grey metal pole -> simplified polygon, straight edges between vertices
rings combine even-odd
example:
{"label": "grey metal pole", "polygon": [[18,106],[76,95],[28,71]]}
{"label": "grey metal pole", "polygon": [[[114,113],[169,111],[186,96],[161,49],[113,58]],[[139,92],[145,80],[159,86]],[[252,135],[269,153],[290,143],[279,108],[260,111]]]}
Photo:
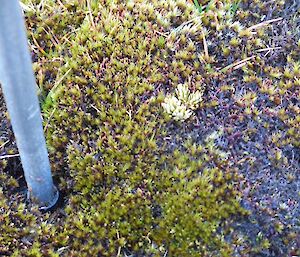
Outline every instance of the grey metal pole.
{"label": "grey metal pole", "polygon": [[4,96],[6,102],[17,144],[28,188],[28,196],[31,200],[35,199],[42,209],[47,209],[52,207],[57,202],[59,192],[53,183],[48,155],[43,130],[39,102],[38,103],[37,91],[27,40],[25,25],[18,0],[0,0],[0,79]]}

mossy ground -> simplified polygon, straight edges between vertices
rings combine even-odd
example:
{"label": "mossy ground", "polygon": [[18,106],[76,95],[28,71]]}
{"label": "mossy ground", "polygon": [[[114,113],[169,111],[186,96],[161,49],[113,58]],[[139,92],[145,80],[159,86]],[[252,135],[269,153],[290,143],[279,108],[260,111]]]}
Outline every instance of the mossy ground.
{"label": "mossy ground", "polygon": [[[299,255],[300,241],[299,208],[299,115],[300,57],[299,4],[295,1],[205,1],[200,9],[185,0],[151,1],[25,1],[25,17],[43,113],[44,125],[54,178],[62,195],[60,205],[49,213],[40,213],[35,206],[25,205],[22,191],[24,183],[18,157],[0,159],[0,255],[7,256],[279,256]],[[203,102],[191,118],[183,123],[175,122],[165,114],[161,105],[167,92],[172,94],[179,83],[188,83],[190,90],[204,89]],[[1,97],[0,157],[16,153],[13,137],[6,118],[4,102]]]}

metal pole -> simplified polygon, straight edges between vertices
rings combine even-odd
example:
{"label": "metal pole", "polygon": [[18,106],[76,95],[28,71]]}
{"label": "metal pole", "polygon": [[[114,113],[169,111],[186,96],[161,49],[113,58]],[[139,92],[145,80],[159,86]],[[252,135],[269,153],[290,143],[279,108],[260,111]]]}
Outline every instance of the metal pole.
{"label": "metal pole", "polygon": [[37,94],[37,89],[33,72],[31,60],[28,48],[26,31],[20,6],[18,0],[0,0],[0,79],[4,96],[6,102],[17,144],[28,188],[28,197],[32,200],[36,200],[42,209],[47,209],[52,207],[56,202],[58,198],[58,191],[53,183],[43,130],[40,109]]}

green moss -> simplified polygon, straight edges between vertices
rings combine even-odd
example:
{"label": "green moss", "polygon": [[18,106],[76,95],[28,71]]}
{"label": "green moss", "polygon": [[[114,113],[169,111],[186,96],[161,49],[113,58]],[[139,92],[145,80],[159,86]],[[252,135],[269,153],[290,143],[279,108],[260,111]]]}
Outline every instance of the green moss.
{"label": "green moss", "polygon": [[[68,214],[64,226],[69,233],[68,251],[81,256],[92,256],[98,253],[105,256],[114,256],[122,248],[143,254],[162,254],[167,250],[174,256],[206,254],[211,248],[229,249],[220,237],[215,232],[223,219],[239,210],[236,194],[231,185],[233,181],[222,179],[223,172],[216,168],[204,168],[209,162],[205,160],[201,161],[201,152],[192,163],[188,153],[182,152],[180,158],[174,163],[173,157],[156,144],[161,141],[162,127],[165,123],[156,89],[160,84],[173,90],[177,83],[169,84],[168,77],[171,71],[172,76],[183,82],[190,77],[200,76],[202,71],[192,68],[197,49],[190,41],[176,42],[179,35],[172,38],[167,37],[171,30],[180,24],[193,18],[194,9],[192,5],[178,6],[174,1],[150,3],[135,2],[133,10],[118,2],[94,5],[92,23],[89,16],[85,17],[79,30],[70,36],[70,44],[65,45],[69,53],[64,59],[65,64],[60,71],[72,69],[61,84],[61,90],[56,92],[56,110],[51,118],[47,132],[48,144],[54,149],[51,154],[54,172],[64,180],[60,187],[69,192],[70,201],[66,208]],[[196,30],[183,27],[177,33],[183,36],[196,36],[200,27]],[[179,69],[174,69],[167,64],[172,60],[179,64]],[[215,176],[220,178],[216,185],[214,181]],[[185,15],[180,15],[176,8]],[[61,171],[69,170],[67,174]],[[182,170],[179,176],[178,169]]]}
{"label": "green moss", "polygon": [[[174,91],[179,83],[185,83],[195,90],[205,88],[201,110],[217,111],[221,102],[212,97],[219,88],[230,95],[236,88],[228,84],[241,68],[246,87],[253,83],[276,105],[276,96],[283,95],[288,98],[299,77],[299,68],[295,63],[297,53],[291,54],[289,63],[284,68],[266,66],[262,58],[256,55],[244,67],[236,68],[235,62],[253,56],[257,48],[264,48],[267,41],[263,28],[257,30],[257,34],[251,33],[244,28],[255,24],[246,23],[241,26],[232,20],[235,14],[241,18],[250,16],[249,12],[236,10],[236,1],[223,1],[217,4],[212,0],[201,16],[195,7],[183,0],[153,1],[79,1],[61,1],[61,5],[50,1],[35,1],[35,8],[41,3],[40,9],[26,12],[27,25],[30,31],[29,39],[36,52],[35,69],[39,85],[42,89],[42,102],[46,137],[50,152],[53,173],[67,199],[64,208],[51,214],[42,214],[36,211],[32,214],[21,205],[4,207],[4,215],[0,223],[0,244],[5,246],[4,252],[15,256],[121,256],[127,253],[143,256],[205,256],[231,256],[233,249],[224,239],[227,229],[234,217],[245,213],[239,205],[240,196],[236,186],[239,180],[237,168],[227,154],[217,147],[212,139],[200,143],[182,139],[174,151],[168,142],[170,121],[161,106],[166,94]],[[296,105],[291,104],[278,111],[278,116],[289,129],[286,134],[279,137],[299,147],[299,114]],[[250,91],[243,91],[239,97],[232,96],[239,108],[240,121],[249,117],[258,119],[260,110],[249,108],[256,105],[257,95]],[[0,206],[6,206],[7,196],[0,194]],[[187,124],[179,125],[182,129],[196,122],[194,117]],[[14,226],[9,225],[15,220],[19,223]]]}

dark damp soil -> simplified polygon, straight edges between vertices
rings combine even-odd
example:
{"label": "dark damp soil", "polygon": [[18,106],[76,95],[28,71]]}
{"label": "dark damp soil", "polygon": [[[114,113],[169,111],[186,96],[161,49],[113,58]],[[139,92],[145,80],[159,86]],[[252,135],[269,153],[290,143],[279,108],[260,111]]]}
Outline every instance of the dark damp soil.
{"label": "dark damp soil", "polygon": [[[3,173],[12,174],[18,180],[23,181],[23,173],[21,165],[20,158],[17,156],[13,156],[19,153],[18,152],[13,132],[12,131],[11,125],[9,121],[5,103],[1,88],[0,89],[0,145],[0,158],[6,157],[0,160],[0,174],[3,175]],[[20,182],[23,183],[25,182]]]}

